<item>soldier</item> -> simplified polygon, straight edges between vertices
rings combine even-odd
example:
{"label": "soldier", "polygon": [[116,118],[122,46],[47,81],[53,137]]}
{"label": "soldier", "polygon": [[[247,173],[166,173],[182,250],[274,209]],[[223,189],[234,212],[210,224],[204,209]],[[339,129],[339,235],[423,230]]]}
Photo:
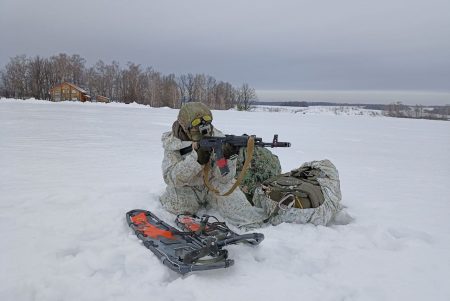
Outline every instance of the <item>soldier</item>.
{"label": "soldier", "polygon": [[[234,185],[236,170],[236,155],[239,150],[230,145],[223,145],[223,152],[228,164],[230,172],[223,177],[220,172],[213,159],[214,153],[198,148],[197,142],[206,136],[224,136],[221,132],[213,127],[212,122],[213,118],[210,109],[204,104],[197,102],[191,102],[183,105],[179,112],[177,120],[173,124],[171,132],[167,132],[162,135],[162,139],[164,150],[164,157],[162,166],[164,180],[167,185],[166,190],[160,198],[163,207],[170,212],[176,214],[188,213],[195,214],[200,208],[209,206],[217,210],[226,219],[235,226],[246,229],[260,227],[268,217],[262,208],[253,207],[247,200],[243,192],[238,187],[228,196],[220,196]],[[218,190],[220,194],[210,191],[205,184],[203,176],[205,164],[211,164],[211,169],[207,176],[212,187]]]}

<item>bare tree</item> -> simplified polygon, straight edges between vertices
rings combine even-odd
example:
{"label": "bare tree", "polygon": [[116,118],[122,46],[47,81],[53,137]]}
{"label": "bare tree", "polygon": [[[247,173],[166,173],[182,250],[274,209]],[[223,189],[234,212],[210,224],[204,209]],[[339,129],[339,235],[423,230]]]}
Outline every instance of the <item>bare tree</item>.
{"label": "bare tree", "polygon": [[207,99],[206,82],[206,76],[202,74],[198,74],[194,76],[193,81],[193,86],[192,97],[191,101],[197,101],[201,102],[206,103]]}
{"label": "bare tree", "polygon": [[211,76],[207,76],[206,81],[206,99],[205,103],[209,106],[215,108],[219,107],[214,96],[214,90],[217,84],[216,79]]}
{"label": "bare tree", "polygon": [[237,102],[237,98],[238,92],[231,84],[224,82],[220,82],[215,86],[214,91],[215,98],[214,96],[215,105],[214,108],[223,109],[228,109],[234,107]]}
{"label": "bare tree", "polygon": [[157,96],[159,87],[161,84],[160,73],[155,71],[151,68],[147,68],[143,75],[144,79],[144,84],[143,99],[144,103],[153,107],[157,107],[160,106],[158,97]]}
{"label": "bare tree", "polygon": [[247,111],[251,109],[257,99],[256,92],[255,94],[255,89],[249,87],[248,83],[244,83],[238,91],[237,104],[237,109]]}
{"label": "bare tree", "polygon": [[186,75],[181,75],[179,79],[179,84],[182,97],[184,102],[188,102],[195,101],[194,95],[195,83],[194,78],[195,78],[193,74],[188,74]]}
{"label": "bare tree", "polygon": [[10,62],[5,66],[5,70],[3,73],[2,78],[4,89],[6,90],[9,97],[20,98],[24,98],[29,96],[29,75],[28,60],[25,55],[21,55],[11,58]]}
{"label": "bare tree", "polygon": [[162,87],[160,97],[162,105],[174,108],[179,108],[181,105],[180,101],[181,95],[180,95],[175,76],[174,74],[170,74],[170,75],[162,77],[162,82],[161,80]]}
{"label": "bare tree", "polygon": [[82,85],[85,80],[84,77],[85,63],[86,63],[85,59],[80,56],[77,54],[73,55],[69,58],[69,64],[70,68],[69,73],[70,71],[70,76],[69,81],[77,85]]}
{"label": "bare tree", "polygon": [[45,99],[47,95],[48,91],[50,87],[45,83],[45,74],[46,70],[45,68],[46,60],[38,56],[33,59],[29,59],[29,65],[31,80],[31,93],[32,97],[39,99]]}
{"label": "bare tree", "polygon": [[141,72],[140,65],[135,64],[130,61],[127,65],[128,69],[122,70],[121,75],[121,100],[127,103],[135,102],[139,102],[142,98],[139,90],[141,77]]}

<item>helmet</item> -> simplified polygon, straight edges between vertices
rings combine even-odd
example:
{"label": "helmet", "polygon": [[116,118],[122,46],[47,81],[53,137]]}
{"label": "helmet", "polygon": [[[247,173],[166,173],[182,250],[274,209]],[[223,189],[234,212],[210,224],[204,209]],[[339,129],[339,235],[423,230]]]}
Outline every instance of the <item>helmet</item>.
{"label": "helmet", "polygon": [[[212,120],[212,114],[210,109],[204,104],[200,102],[190,102],[184,104],[179,111],[178,118],[177,117],[178,122],[183,129],[193,141],[197,141],[201,139],[202,136],[212,133],[212,127],[210,123]],[[207,122],[206,130],[202,130],[202,126],[204,122]]]}
{"label": "helmet", "polygon": [[177,119],[179,123],[186,132],[191,126],[191,124],[194,119],[201,118],[204,116],[208,116],[212,117],[212,114],[209,108],[204,104],[200,102],[190,102],[182,105],[181,109],[179,111],[178,117]]}

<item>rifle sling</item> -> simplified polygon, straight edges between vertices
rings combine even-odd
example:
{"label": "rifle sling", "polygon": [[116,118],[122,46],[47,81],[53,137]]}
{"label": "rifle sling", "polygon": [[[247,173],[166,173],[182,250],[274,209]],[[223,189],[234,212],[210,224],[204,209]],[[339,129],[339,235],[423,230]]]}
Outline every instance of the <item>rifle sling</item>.
{"label": "rifle sling", "polygon": [[247,156],[242,169],[236,181],[233,185],[226,193],[222,194],[216,189],[212,187],[209,181],[208,177],[210,170],[210,166],[209,162],[205,164],[203,172],[203,177],[204,183],[208,189],[218,195],[223,196],[227,196],[229,195],[239,186],[243,179],[250,165],[253,156],[254,146],[254,138],[250,136],[247,142]]}
{"label": "rifle sling", "polygon": [[182,155],[182,156],[191,152],[192,152],[192,145],[191,145],[189,146],[188,146],[179,150],[181,155]]}

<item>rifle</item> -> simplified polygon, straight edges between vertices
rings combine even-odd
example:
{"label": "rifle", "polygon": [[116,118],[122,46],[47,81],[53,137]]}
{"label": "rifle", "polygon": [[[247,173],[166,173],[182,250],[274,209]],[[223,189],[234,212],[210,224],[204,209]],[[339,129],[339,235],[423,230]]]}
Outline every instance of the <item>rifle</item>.
{"label": "rifle", "polygon": [[250,136],[245,134],[240,136],[232,135],[225,135],[225,137],[206,137],[202,138],[199,142],[199,148],[210,151],[214,151],[216,159],[216,163],[220,170],[222,177],[230,172],[227,163],[227,159],[223,156],[222,145],[227,144],[227,143],[235,147],[241,148],[242,147],[246,147],[248,142],[249,138],[254,138],[254,145],[260,147],[289,147],[291,146],[290,142],[279,142],[277,133],[274,136],[272,142],[263,142],[261,138],[252,135]]}

